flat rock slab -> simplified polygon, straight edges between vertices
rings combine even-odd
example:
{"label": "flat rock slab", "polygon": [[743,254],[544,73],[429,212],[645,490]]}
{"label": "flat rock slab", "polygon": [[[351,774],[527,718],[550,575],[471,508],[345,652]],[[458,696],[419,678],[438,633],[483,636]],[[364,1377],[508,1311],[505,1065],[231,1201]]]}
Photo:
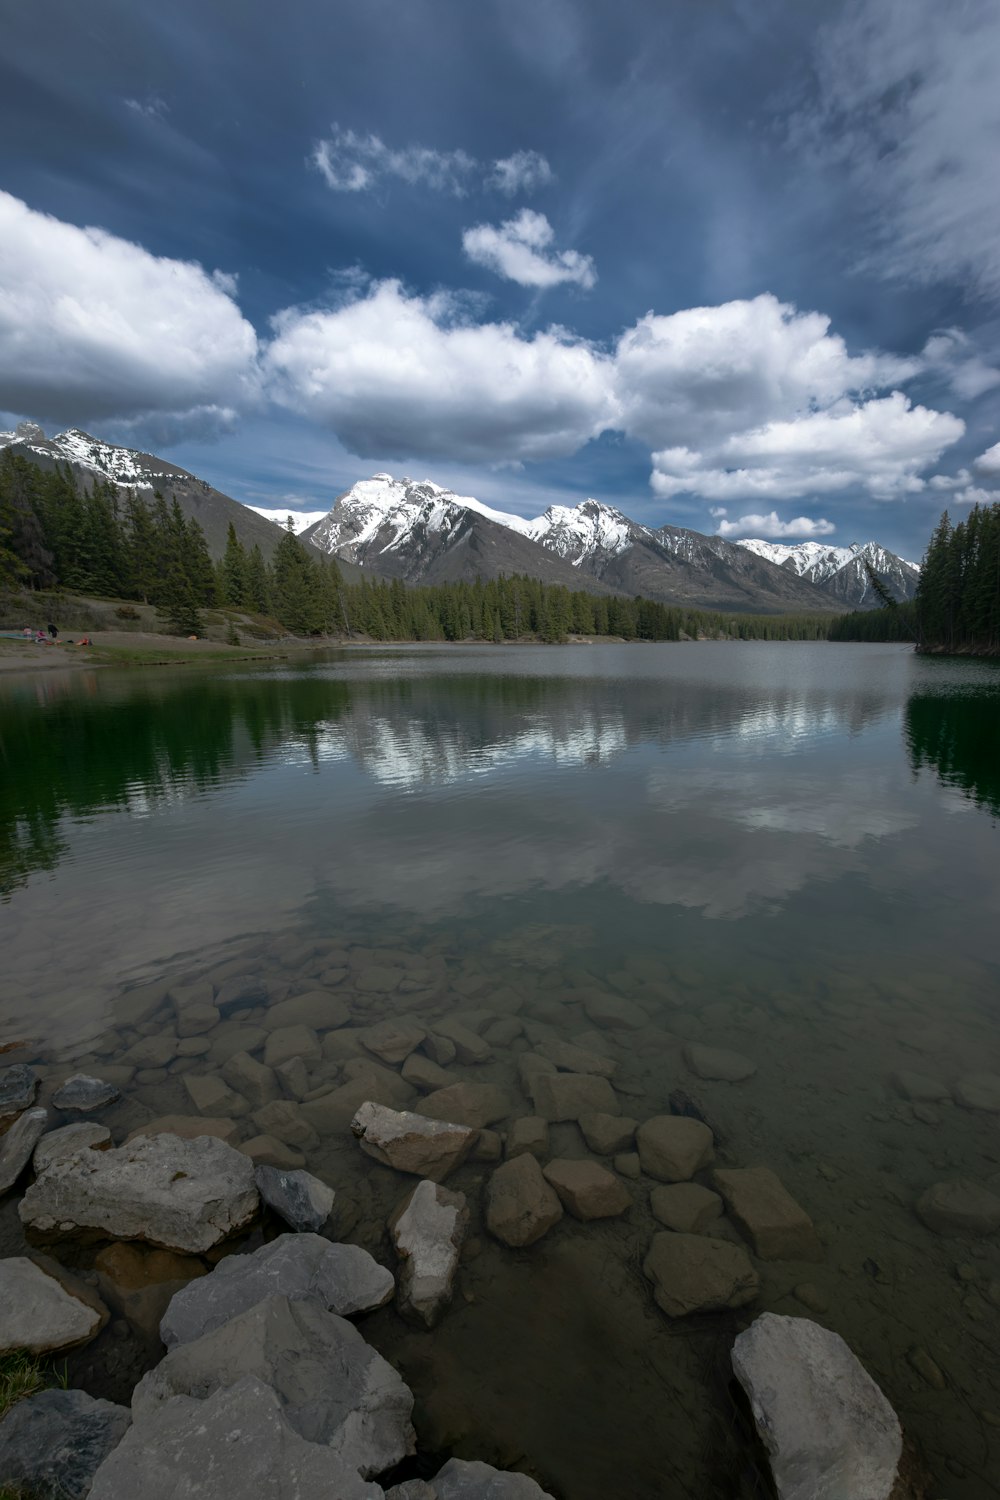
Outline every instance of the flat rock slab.
{"label": "flat rock slab", "polygon": [[15,1117],[33,1104],[39,1088],[39,1080],[33,1069],[24,1064],[14,1064],[0,1069],[0,1123]]}
{"label": "flat rock slab", "polygon": [[756,1073],[757,1065],[753,1060],[735,1051],[713,1048],[690,1042],[684,1046],[684,1057],[688,1068],[703,1080],[738,1082],[748,1079]]}
{"label": "flat rock slab", "polygon": [[0,1136],[0,1194],[6,1193],[16,1182],[31,1160],[37,1144],[45,1133],[49,1120],[48,1111],[40,1106],[26,1110],[17,1117],[4,1135]]}
{"label": "flat rock slab", "polygon": [[198,1338],[175,1346],[136,1386],[132,1399],[133,1419],[139,1425],[168,1399],[180,1395],[210,1396],[214,1391],[232,1386],[250,1374],[271,1387],[281,1400],[283,1415],[295,1431],[309,1442],[321,1443],[366,1479],[389,1468],[414,1451],[415,1439],[410,1419],[414,1397],[397,1373],[364,1339],[352,1323],[327,1311],[315,1301],[273,1296]]}
{"label": "flat rock slab", "polygon": [[377,1161],[396,1170],[424,1177],[434,1182],[441,1182],[466,1159],[477,1139],[477,1130],[425,1117],[408,1111],[398,1111],[367,1100],[356,1112],[350,1126],[365,1153]]}
{"label": "flat rock slab", "polygon": [[[483,1064],[492,1057],[492,1049],[470,1026],[455,1018],[436,1019],[433,1024],[433,1035],[451,1044],[460,1063],[471,1065]],[[441,1062],[441,1056],[436,1056],[434,1060]]]}
{"label": "flat rock slab", "polygon": [[694,1313],[737,1308],[753,1301],[759,1291],[759,1278],[746,1253],[740,1246],[696,1234],[661,1232],[654,1236],[643,1266],[644,1273],[653,1285],[655,1301],[669,1317],[678,1318]]}
{"label": "flat rock slab", "polygon": [[186,1140],[171,1135],[138,1136],[130,1145],[102,1152],[87,1150],[53,1163],[26,1192],[18,1208],[24,1226],[42,1237],[59,1238],[89,1230],[114,1239],[142,1240],[162,1248],[201,1254],[253,1220],[260,1207],[253,1166],[248,1157],[210,1136]]}
{"label": "flat rock slab", "polygon": [[912,1070],[899,1070],[891,1077],[895,1088],[902,1097],[914,1102],[931,1103],[939,1102],[951,1098],[951,1091],[948,1086],[939,1080]]}
{"label": "flat rock slab", "polygon": [[482,1129],[513,1114],[512,1102],[504,1090],[494,1084],[463,1081],[452,1083],[429,1094],[415,1105],[415,1112],[430,1118],[478,1129]]}
{"label": "flat rock slab", "polygon": [[704,1233],[714,1225],[723,1213],[723,1201],[718,1194],[696,1183],[686,1182],[657,1187],[650,1193],[650,1206],[654,1217],[668,1228],[676,1232],[698,1234]]}
{"label": "flat rock slab", "polygon": [[40,1354],[71,1349],[85,1344],[99,1332],[107,1318],[97,1308],[72,1295],[54,1276],[49,1275],[27,1257],[0,1258],[0,1355],[19,1350]]}
{"label": "flat rock slab", "polygon": [[557,1038],[547,1038],[539,1044],[539,1052],[550,1060],[558,1069],[574,1073],[600,1076],[610,1079],[616,1074],[618,1064],[603,1054]]}
{"label": "flat rock slab", "polygon": [[238,1500],[376,1500],[382,1500],[382,1488],[361,1479],[349,1464],[332,1455],[329,1448],[304,1440],[287,1422],[280,1398],[260,1380],[250,1376],[202,1400],[177,1396],[136,1422],[97,1471],[89,1500]]}
{"label": "flat rock slab", "polygon": [[129,1408],[92,1397],[78,1389],[50,1389],[18,1402],[0,1423],[0,1474],[11,1489],[50,1500],[85,1500],[97,1469],[123,1438],[132,1420]]}
{"label": "flat rock slab", "polygon": [[936,1184],[925,1191],[916,1204],[916,1212],[924,1224],[936,1234],[976,1238],[988,1235],[1000,1228],[1000,1197],[968,1180],[958,1179]]}
{"label": "flat rock slab", "polygon": [[650,1119],[638,1127],[636,1137],[642,1172],[664,1182],[678,1182],[688,1180],[712,1159],[714,1142],[712,1132],[707,1125],[698,1120],[678,1115],[662,1115]]}
{"label": "flat rock slab", "polygon": [[271,1165],[257,1165],[255,1178],[261,1197],[266,1204],[297,1232],[315,1232],[321,1229],[329,1217],[335,1200],[335,1190],[305,1170],[283,1170]]}
{"label": "flat rock slab", "polygon": [[482,1462],[453,1459],[448,1461],[432,1481],[432,1494],[439,1500],[553,1500],[552,1496],[526,1475],[496,1469]]}
{"label": "flat rock slab", "polygon": [[319,989],[286,999],[270,1006],[262,1019],[269,1030],[302,1024],[318,1031],[343,1027],[350,1019],[349,1007],[344,999],[328,990]]}
{"label": "flat rock slab", "polygon": [[623,997],[588,991],[583,997],[583,1007],[589,1019],[597,1028],[616,1030],[638,1030],[649,1024],[649,1017],[639,1006]]}
{"label": "flat rock slab", "polygon": [[362,1042],[365,1048],[384,1063],[397,1066],[405,1062],[424,1040],[427,1031],[421,1026],[403,1021],[385,1020],[366,1029],[362,1034]]}
{"label": "flat rock slab", "polygon": [[964,1107],[991,1113],[1000,1113],[1000,1075],[988,1073],[977,1073],[964,1076],[957,1081],[954,1090],[955,1101]]}
{"label": "flat rock slab", "polygon": [[486,1213],[487,1229],[499,1240],[511,1247],[523,1247],[534,1243],[558,1222],[564,1213],[559,1198],[552,1186],[547,1182],[535,1157],[527,1152],[507,1161],[493,1172],[487,1190]]}
{"label": "flat rock slab", "polygon": [[718,1169],[712,1175],[713,1185],[722,1196],[734,1221],[752,1244],[755,1254],[762,1260],[788,1259],[818,1261],[823,1258],[823,1249],[810,1218],[784,1187],[777,1176],[767,1167],[741,1169]]}
{"label": "flat rock slab", "polygon": [[609,1114],[595,1113],[580,1116],[578,1122],[588,1148],[598,1154],[611,1156],[630,1149],[633,1143],[638,1123],[635,1119]]}
{"label": "flat rock slab", "polygon": [[56,1091],[52,1100],[53,1106],[60,1110],[81,1113],[91,1113],[115,1103],[121,1096],[121,1090],[115,1085],[85,1074],[77,1074],[67,1079]]}
{"label": "flat rock slab", "polygon": [[111,1133],[106,1127],[94,1122],[77,1122],[48,1132],[41,1137],[34,1150],[33,1166],[36,1173],[42,1173],[54,1160],[73,1155],[84,1149],[101,1150],[108,1149],[112,1143]]}
{"label": "flat rock slab", "polygon": [[564,1208],[578,1219],[585,1221],[619,1216],[632,1207],[632,1197],[620,1179],[604,1167],[592,1161],[569,1159],[554,1159],[543,1168],[544,1178],[555,1190]]}
{"label": "flat rock slab", "polygon": [[391,1300],[395,1290],[394,1276],[361,1247],[331,1243],[316,1234],[284,1234],[251,1254],[228,1255],[208,1276],[191,1283],[174,1295],[160,1325],[160,1337],[168,1349],[195,1340],[271,1297],[280,1295],[292,1302],[311,1298],[331,1313],[344,1317],[380,1308]]}
{"label": "flat rock slab", "polygon": [[620,1115],[621,1109],[614,1091],[607,1079],[597,1076],[554,1071],[537,1073],[529,1086],[535,1113],[552,1123],[578,1120],[584,1115],[601,1114]]}
{"label": "flat rock slab", "polygon": [[303,1024],[279,1027],[269,1033],[264,1052],[264,1064],[271,1069],[296,1058],[308,1064],[319,1062],[322,1057],[322,1050],[316,1031]]}
{"label": "flat rock slab", "polygon": [[735,1340],[732,1352],[732,1369],[749,1398],[757,1431],[768,1452],[779,1500],[822,1500],[842,1496],[857,1500],[888,1500],[895,1483],[902,1446],[901,1428],[891,1405],[841,1337],[809,1320],[764,1313]]}
{"label": "flat rock slab", "polygon": [[230,1145],[236,1145],[241,1137],[240,1129],[235,1120],[229,1117],[216,1117],[181,1115],[174,1114],[155,1118],[129,1134],[123,1144],[127,1145],[140,1136],[151,1136],[159,1134],[175,1135],[183,1139],[194,1139],[200,1136],[212,1136]]}
{"label": "flat rock slab", "polygon": [[403,1315],[429,1329],[439,1322],[452,1298],[461,1250],[470,1219],[465,1196],[424,1180],[416,1186],[390,1219],[390,1230],[400,1263],[398,1306]]}

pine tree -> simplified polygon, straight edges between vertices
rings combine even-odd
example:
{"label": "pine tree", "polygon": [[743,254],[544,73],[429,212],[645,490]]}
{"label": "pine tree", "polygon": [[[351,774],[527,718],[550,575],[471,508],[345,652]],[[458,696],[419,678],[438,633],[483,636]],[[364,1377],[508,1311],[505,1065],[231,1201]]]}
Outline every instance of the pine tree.
{"label": "pine tree", "polygon": [[222,590],[221,600],[224,604],[237,608],[243,606],[247,601],[247,555],[237,536],[234,525],[230,522],[228,528],[226,550],[220,566],[220,575]]}

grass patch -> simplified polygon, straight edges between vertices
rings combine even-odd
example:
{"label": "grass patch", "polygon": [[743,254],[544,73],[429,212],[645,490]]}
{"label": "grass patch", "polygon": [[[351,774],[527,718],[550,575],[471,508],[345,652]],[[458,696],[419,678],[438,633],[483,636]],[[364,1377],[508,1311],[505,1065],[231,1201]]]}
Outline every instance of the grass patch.
{"label": "grass patch", "polygon": [[[16,1351],[0,1357],[0,1419],[16,1403],[44,1388],[47,1383],[47,1375],[38,1359],[25,1351]],[[4,1500],[6,1492],[0,1489],[0,1500]]]}

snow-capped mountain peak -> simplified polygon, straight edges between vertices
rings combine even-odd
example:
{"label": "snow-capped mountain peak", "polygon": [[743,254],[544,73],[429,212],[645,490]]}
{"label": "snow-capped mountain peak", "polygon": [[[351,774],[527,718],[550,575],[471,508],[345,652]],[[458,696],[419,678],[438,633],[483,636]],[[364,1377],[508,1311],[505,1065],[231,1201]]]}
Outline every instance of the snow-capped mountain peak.
{"label": "snow-capped mountain peak", "polygon": [[741,539],[737,545],[825,589],[832,595],[855,607],[871,607],[882,602],[865,565],[866,561],[895,599],[913,598],[919,576],[919,566],[898,556],[872,540],[860,546],[839,547],[812,541],[795,544],[781,544],[759,539]]}
{"label": "snow-capped mountain peak", "polygon": [[811,541],[794,544],[785,544],[759,539],[740,539],[737,544],[765,559],[816,582],[824,581],[848,562],[854,554],[851,547],[837,547],[829,544]]}
{"label": "snow-capped mountain peak", "polygon": [[640,534],[647,534],[646,529],[629,520],[623,513],[594,499],[588,499],[573,507],[553,505],[540,517],[526,523],[526,534],[577,567],[600,551],[613,557],[631,547]]}

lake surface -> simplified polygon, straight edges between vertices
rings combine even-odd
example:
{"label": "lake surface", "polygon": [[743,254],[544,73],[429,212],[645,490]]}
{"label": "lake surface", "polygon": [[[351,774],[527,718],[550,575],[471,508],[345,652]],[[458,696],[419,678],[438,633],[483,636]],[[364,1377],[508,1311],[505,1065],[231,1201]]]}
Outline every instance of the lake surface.
{"label": "lake surface", "polygon": [[[965,1177],[1000,1193],[1000,1117],[943,1100],[914,1107],[891,1082],[901,1068],[932,1076],[949,1090],[967,1073],[1000,1072],[1000,667],[982,662],[929,659],[895,646],[705,643],[654,646],[409,648],[343,651],[304,666],[56,674],[0,680],[0,1043],[26,1037],[51,1078],[115,1062],[142,1035],[115,1018],[124,993],[137,986],[259,975],[272,999],[325,988],[345,999],[355,1028],[395,1014],[430,1023],[444,1013],[468,1014],[480,1031],[514,1013],[523,1030],[479,1067],[452,1065],[455,1077],[499,1083],[510,1095],[512,1118],[533,1113],[518,1081],[517,1058],[546,1037],[589,1037],[617,1062],[622,1112],[639,1120],[668,1111],[671,1091],[686,1089],[715,1129],[721,1164],[771,1166],[818,1225],[824,1262],[760,1261],[761,1295],[755,1307],[671,1323],[656,1307],[640,1267],[654,1231],[647,1178],[629,1184],[636,1205],[623,1220],[563,1221],[531,1250],[511,1252],[487,1236],[479,1209],[491,1164],[469,1162],[447,1184],[468,1194],[473,1224],[453,1306],[433,1335],[408,1327],[386,1309],[363,1327],[415,1389],[417,1434],[425,1448],[526,1467],[564,1500],[768,1494],[727,1384],[731,1338],[762,1308],[815,1318],[842,1333],[887,1393],[932,1473],[938,1500],[1000,1495],[1000,1251],[996,1237],[964,1241],[931,1234],[912,1207],[932,1182]],[[366,1159],[344,1129],[305,1149],[308,1165],[338,1189],[337,1229],[393,1265],[384,1223],[409,1182]],[[108,1120],[118,1139],[156,1114],[194,1113],[183,1077],[216,1071],[226,1026],[257,1027],[268,1007],[258,1001],[224,1020],[209,1052],[138,1070]],[[737,1049],[759,1065],[744,1083],[704,1082],[684,1066],[684,1041]],[[596,1031],[574,998],[586,987],[633,1000],[649,1019],[639,1031]],[[329,1032],[309,1085],[333,1089],[356,1075],[360,1047]],[[412,978],[393,995],[354,986],[366,963],[402,967]],[[576,1125],[555,1125],[552,1155],[587,1155]],[[4,1254],[17,1242],[10,1201],[1,1213]],[[170,1003],[143,1030],[172,1034]]]}

